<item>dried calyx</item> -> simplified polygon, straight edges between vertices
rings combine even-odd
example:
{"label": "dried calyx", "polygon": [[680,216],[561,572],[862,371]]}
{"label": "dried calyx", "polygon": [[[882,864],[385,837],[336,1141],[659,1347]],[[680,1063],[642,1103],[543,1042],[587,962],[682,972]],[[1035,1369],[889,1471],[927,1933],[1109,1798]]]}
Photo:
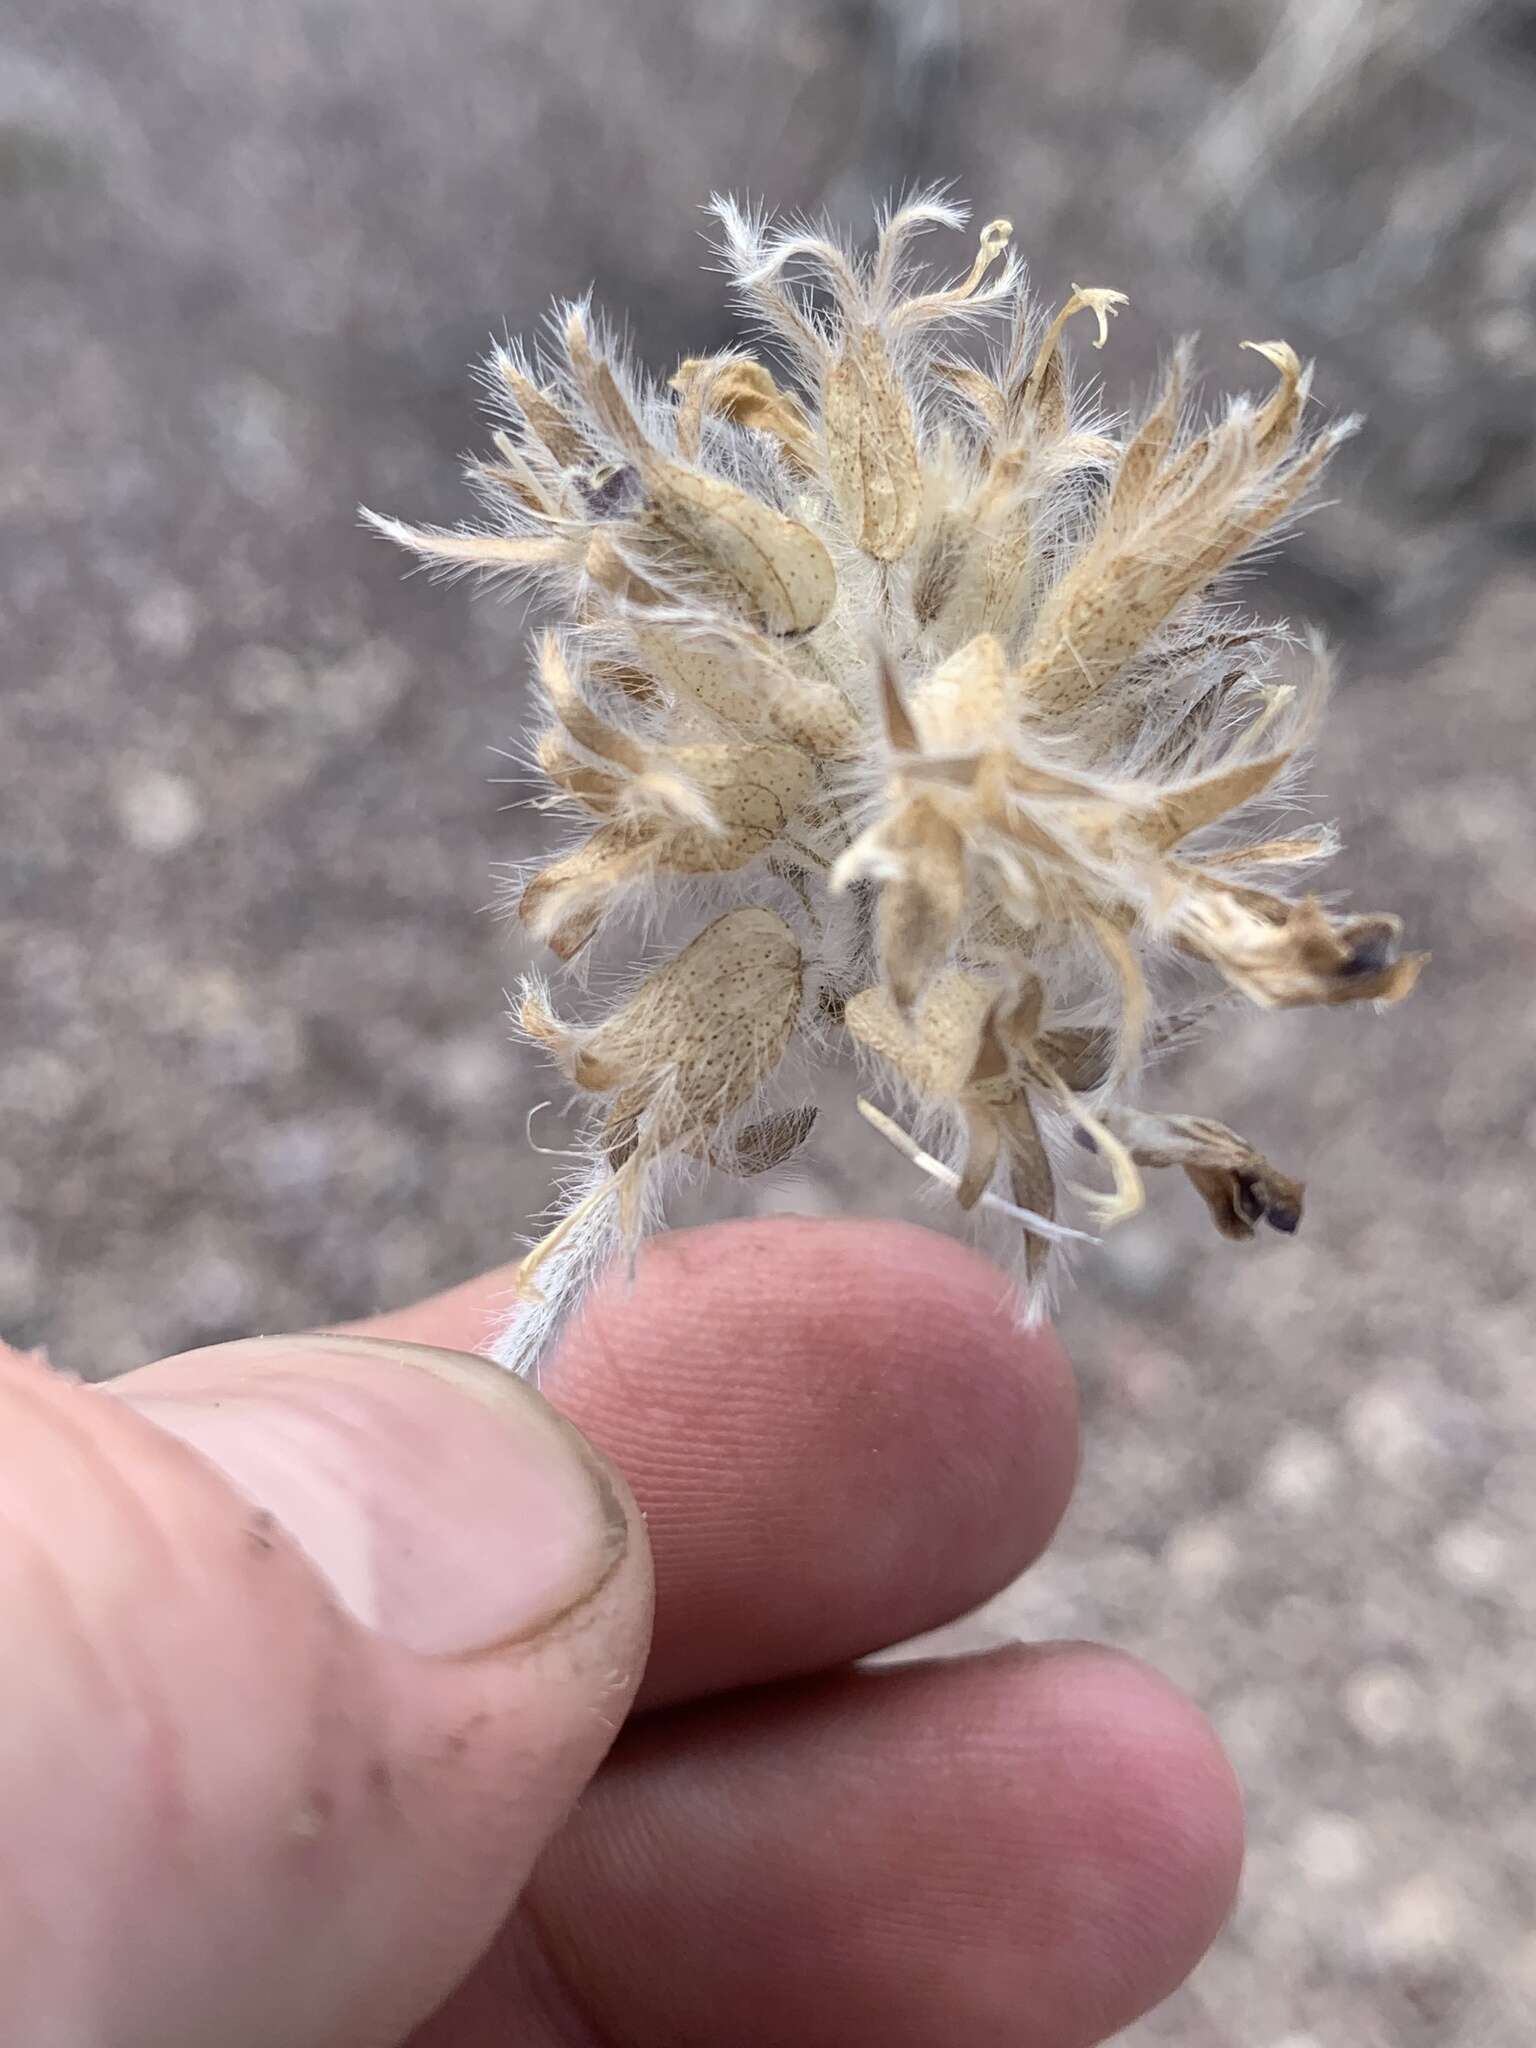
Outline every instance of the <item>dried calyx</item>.
{"label": "dried calyx", "polygon": [[[718,914],[596,1022],[568,1023],[542,981],[525,988],[519,1019],[589,1108],[567,1214],[529,1256],[505,1354],[526,1365],[613,1252],[659,1222],[668,1178],[700,1168],[759,1173],[793,1154],[816,1115],[785,1078],[844,1034],[872,1072],[869,1119],[1014,1253],[1026,1299],[1038,1308],[1055,1244],[1082,1234],[1057,1217],[1064,1187],[1101,1229],[1142,1205],[1142,1168],[1180,1165],[1228,1238],[1298,1227],[1303,1190],[1221,1123],[1136,1108],[1130,1098],[1149,1053],[1173,1034],[1169,993],[1193,976],[1266,1007],[1400,999],[1420,972],[1392,916],[1336,916],[1295,879],[1333,850],[1329,833],[1275,831],[1272,816],[1322,708],[1327,666],[1315,646],[1299,683],[1275,678],[1287,635],[1244,619],[1214,596],[1223,573],[1290,516],[1351,424],[1307,430],[1308,371],[1284,342],[1251,343],[1275,373],[1269,394],[1196,417],[1181,346],[1145,414],[1127,425],[1102,417],[1072,389],[1063,331],[1086,314],[1102,347],[1122,293],[1078,286],[1050,319],[1025,298],[1006,220],[987,225],[967,274],[944,286],[915,276],[914,238],[964,218],[943,200],[919,200],[884,218],[870,256],[813,231],[774,232],[729,202],[716,202],[722,256],[775,361],[736,351],[685,361],[665,387],[638,381],[581,305],[564,308],[550,361],[498,351],[486,373],[501,425],[493,458],[471,465],[486,523],[450,532],[371,522],[436,568],[534,582],[560,618],[535,650],[544,719],[530,750],[571,842],[520,882],[514,906],[528,932],[566,963],[656,911],[659,899],[705,887]],[[1074,1188],[1068,1161],[1104,1185]],[[991,326],[991,348],[960,343]]]}

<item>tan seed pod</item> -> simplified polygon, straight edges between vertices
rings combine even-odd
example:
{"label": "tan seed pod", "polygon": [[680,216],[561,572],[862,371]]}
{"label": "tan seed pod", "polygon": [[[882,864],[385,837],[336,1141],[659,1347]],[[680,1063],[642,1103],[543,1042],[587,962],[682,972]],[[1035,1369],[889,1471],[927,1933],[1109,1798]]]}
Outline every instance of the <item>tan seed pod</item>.
{"label": "tan seed pod", "polygon": [[716,1147],[710,1157],[727,1171],[741,1177],[754,1177],[776,1169],[790,1158],[808,1138],[819,1114],[813,1104],[782,1112],[746,1126],[729,1147]]}
{"label": "tan seed pod", "polygon": [[688,826],[668,834],[657,847],[658,864],[674,873],[725,873],[744,866],[773,843],[814,794],[815,778],[809,758],[791,746],[767,745],[695,746],[666,750],[653,757],[654,771],[676,776],[698,794],[713,822],[710,826]]}
{"label": "tan seed pod", "polygon": [[593,1092],[633,1091],[629,1113],[653,1119],[647,1141],[654,1150],[704,1137],[749,1099],[782,1058],[800,1005],[802,972],[800,948],[788,926],[773,912],[755,906],[728,913],[702,931],[682,952],[652,972],[618,1011],[584,1036],[571,1070],[577,1084]]}
{"label": "tan seed pod", "polygon": [[865,327],[849,333],[825,380],[821,402],[827,474],[839,510],[859,546],[878,561],[898,561],[912,544],[918,525],[922,489],[912,408],[876,328]]}
{"label": "tan seed pod", "polygon": [[676,699],[697,704],[719,720],[745,733],[769,727],[788,743],[820,758],[844,758],[855,749],[863,732],[856,712],[841,691],[829,683],[799,676],[776,656],[774,644],[750,634],[739,638],[699,635],[659,625],[634,628],[638,652],[666,691]]}
{"label": "tan seed pod", "polygon": [[749,732],[762,723],[763,709],[759,693],[752,687],[751,668],[731,642],[719,636],[704,637],[662,624],[653,625],[636,623],[632,629],[639,659],[671,698],[698,705],[724,723]]}
{"label": "tan seed pod", "polygon": [[986,1020],[995,998],[996,989],[982,978],[947,969],[931,981],[909,1019],[901,1014],[887,989],[875,986],[848,999],[845,1010],[846,1026],[859,1043],[895,1068],[921,1094],[943,1100],[958,1100],[970,1081]]}
{"label": "tan seed pod", "polygon": [[787,742],[824,761],[855,758],[864,735],[858,715],[846,696],[832,684],[788,675],[771,687],[767,704],[770,725]]}
{"label": "tan seed pod", "polygon": [[1181,455],[1172,454],[1182,376],[1176,364],[1160,402],[1126,450],[1101,524],[1040,608],[1020,672],[1021,700],[1037,714],[1060,720],[1091,705],[1175,611],[1262,537],[1297,501],[1352,423],[1325,433],[1277,474],[1256,447],[1253,423],[1239,414],[1228,418]]}
{"label": "tan seed pod", "polygon": [[782,739],[823,760],[843,760],[857,757],[867,740],[863,721],[846,693],[829,677],[813,638],[769,646],[759,643],[751,650],[758,662],[769,723]]}
{"label": "tan seed pod", "polygon": [[676,549],[718,588],[724,600],[750,622],[776,637],[810,632],[825,620],[836,595],[836,576],[830,555],[818,537],[808,528],[725,481],[657,460],[648,469],[645,525],[670,548]]}

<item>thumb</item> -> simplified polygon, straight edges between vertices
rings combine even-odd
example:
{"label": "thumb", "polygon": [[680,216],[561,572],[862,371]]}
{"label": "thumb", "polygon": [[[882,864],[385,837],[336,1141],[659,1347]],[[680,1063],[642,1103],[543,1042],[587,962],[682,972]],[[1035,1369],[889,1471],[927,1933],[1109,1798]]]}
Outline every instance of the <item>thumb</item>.
{"label": "thumb", "polygon": [[0,1667],[9,1673],[0,1784],[0,2037],[46,2047],[337,2048],[398,2042],[463,1976],[505,1916],[538,1854],[607,1750],[632,1696],[648,1643],[651,1571],[642,1525],[624,1484],[530,1387],[465,1354],[335,1336],[233,1343],[141,1369],[106,1389],[77,1387],[22,1359],[0,1364]]}

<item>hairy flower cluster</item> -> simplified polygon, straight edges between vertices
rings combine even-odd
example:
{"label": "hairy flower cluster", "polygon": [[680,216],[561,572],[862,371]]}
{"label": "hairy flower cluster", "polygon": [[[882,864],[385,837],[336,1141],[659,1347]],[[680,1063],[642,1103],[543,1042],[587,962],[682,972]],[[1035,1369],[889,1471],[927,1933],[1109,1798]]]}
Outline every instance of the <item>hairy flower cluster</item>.
{"label": "hairy flower cluster", "polygon": [[[1064,1186],[1100,1230],[1136,1211],[1145,1167],[1182,1166],[1228,1238],[1297,1227],[1303,1190],[1221,1123],[1132,1105],[1142,1065],[1225,987],[1265,1007],[1401,998],[1419,974],[1393,916],[1337,916],[1293,882],[1334,848],[1328,831],[1276,832],[1272,803],[1313,729],[1327,675],[1317,647],[1299,683],[1275,678],[1287,637],[1214,600],[1224,574],[1289,516],[1353,423],[1307,432],[1308,372],[1285,342],[1252,343],[1276,377],[1262,403],[1235,397],[1212,419],[1191,411],[1189,348],[1179,348],[1148,411],[1129,425],[1098,416],[1074,394],[1061,339],[1074,314],[1092,314],[1101,347],[1122,294],[1078,287],[1050,319],[1026,297],[1006,220],[987,225],[967,275],[937,286],[915,272],[914,239],[966,216],[927,197],[883,217],[872,255],[717,201],[721,257],[777,364],[738,350],[686,361],[664,389],[642,381],[580,303],[560,308],[550,360],[497,350],[486,372],[500,427],[493,458],[471,465],[487,523],[451,532],[372,523],[437,568],[534,581],[561,619],[536,644],[541,720],[531,752],[572,841],[516,885],[515,910],[527,931],[579,974],[597,935],[638,928],[679,897],[700,929],[597,1017],[574,1021],[540,977],[524,984],[518,1019],[585,1103],[583,1143],[564,1218],[527,1257],[504,1355],[528,1367],[595,1274],[661,1219],[668,1181],[702,1167],[753,1175],[789,1158],[815,1121],[811,1068],[850,1042],[870,1074],[866,1116],[1014,1255],[1026,1300],[1038,1310],[1054,1245],[1082,1233],[1058,1218]],[[1067,1159],[1105,1184],[1071,1189]],[[992,347],[956,345],[992,327]]]}

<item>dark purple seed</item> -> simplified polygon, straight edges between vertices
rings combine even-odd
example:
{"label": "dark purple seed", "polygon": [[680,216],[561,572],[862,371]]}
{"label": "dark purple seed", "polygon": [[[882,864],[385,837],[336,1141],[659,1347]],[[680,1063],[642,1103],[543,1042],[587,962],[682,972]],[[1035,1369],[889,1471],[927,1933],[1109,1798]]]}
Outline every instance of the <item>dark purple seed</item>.
{"label": "dark purple seed", "polygon": [[641,482],[638,471],[630,465],[621,465],[581,477],[580,486],[588,511],[597,519],[613,520],[624,516],[633,509],[641,494]]}
{"label": "dark purple seed", "polygon": [[1378,973],[1390,965],[1396,956],[1396,941],[1394,935],[1388,928],[1360,936],[1353,944],[1350,954],[1339,971],[1344,976],[1355,977]]}

